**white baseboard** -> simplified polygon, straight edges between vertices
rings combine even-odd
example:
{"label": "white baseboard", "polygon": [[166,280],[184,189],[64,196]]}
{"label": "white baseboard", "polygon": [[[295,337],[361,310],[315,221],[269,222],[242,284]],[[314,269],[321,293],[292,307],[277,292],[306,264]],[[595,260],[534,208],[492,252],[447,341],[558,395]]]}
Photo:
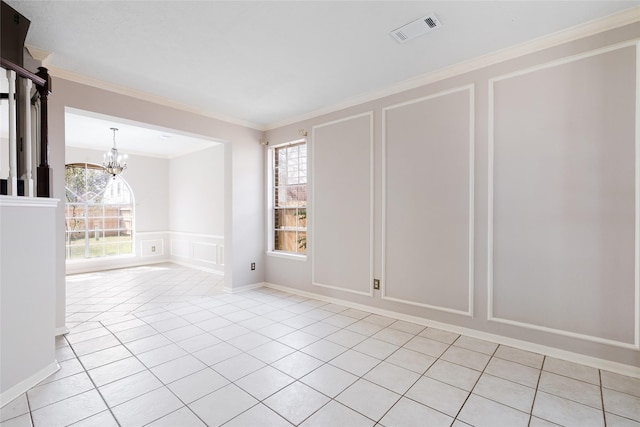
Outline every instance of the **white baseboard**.
{"label": "white baseboard", "polygon": [[2,407],[30,389],[45,379],[59,370],[60,367],[56,360],[44,368],[0,394],[0,407]]}
{"label": "white baseboard", "polygon": [[169,258],[166,262],[170,262],[179,265],[187,267],[206,272],[218,275],[224,277],[224,271],[221,271],[208,268],[187,262],[178,260],[173,258]]}
{"label": "white baseboard", "polygon": [[83,267],[80,262],[66,271],[65,275],[69,275],[82,274],[103,271],[113,270],[159,264],[170,262],[175,262],[168,258],[161,258],[163,259],[151,260],[138,260],[114,264],[102,265],[90,265]]}
{"label": "white baseboard", "polygon": [[524,350],[557,358],[632,377],[640,378],[640,367],[611,361],[530,342],[511,338],[486,332],[435,321],[424,318],[382,309],[362,304],[355,303],[337,298],[330,297],[271,283],[265,282],[266,287],[298,295],[344,306],[384,316],[439,329]]}
{"label": "white baseboard", "polygon": [[69,333],[69,329],[65,326],[63,326],[55,329],[55,336],[57,337],[63,335],[65,335]]}
{"label": "white baseboard", "polygon": [[247,291],[255,289],[266,286],[270,285],[264,282],[258,282],[260,283],[251,284],[240,287],[235,287],[231,288],[226,286],[223,288],[223,292],[233,294]]}

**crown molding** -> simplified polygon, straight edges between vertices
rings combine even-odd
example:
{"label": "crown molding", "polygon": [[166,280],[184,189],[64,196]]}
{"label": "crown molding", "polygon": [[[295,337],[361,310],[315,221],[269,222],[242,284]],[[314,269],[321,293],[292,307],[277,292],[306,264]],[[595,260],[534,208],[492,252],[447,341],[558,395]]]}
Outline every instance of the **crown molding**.
{"label": "crown molding", "polygon": [[355,97],[335,105],[323,108],[304,114],[266,125],[264,131],[275,129],[369,102],[389,96],[473,71],[573,41],[640,21],[640,5],[606,17],[591,21],[532,40],[449,66],[409,79],[386,88]]}
{"label": "crown molding", "polygon": [[45,50],[31,45],[25,45],[25,47],[32,58],[33,58],[41,63],[43,67],[48,67],[48,62],[51,56],[51,52]]}
{"label": "crown molding", "polygon": [[262,125],[174,101],[157,95],[98,79],[48,64],[52,54],[45,50],[32,46],[26,46],[33,58],[42,62],[43,66],[47,66],[52,76],[172,108],[261,131],[271,130],[310,119],[412,89],[430,84],[444,79],[464,74],[472,71],[543,50],[640,21],[640,5],[606,17],[588,22],[523,43],[446,67],[393,85],[386,88],[355,97],[340,103],[266,125]]}
{"label": "crown molding", "polygon": [[[264,131],[264,126],[230,116],[224,115],[174,101],[167,98],[136,89],[91,77],[52,65],[48,67],[49,73],[54,77],[62,79],[131,97],[141,100],[199,115],[223,121],[229,123],[261,131]],[[38,51],[47,52],[40,49]]]}

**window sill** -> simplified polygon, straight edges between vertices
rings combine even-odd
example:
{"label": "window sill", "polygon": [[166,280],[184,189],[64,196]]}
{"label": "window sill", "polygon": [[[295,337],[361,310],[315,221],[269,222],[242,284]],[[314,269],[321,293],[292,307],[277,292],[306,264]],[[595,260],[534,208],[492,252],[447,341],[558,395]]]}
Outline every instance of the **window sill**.
{"label": "window sill", "polygon": [[267,251],[266,254],[267,256],[271,257],[287,259],[298,261],[306,261],[307,259],[307,255],[302,255],[290,253],[274,251]]}

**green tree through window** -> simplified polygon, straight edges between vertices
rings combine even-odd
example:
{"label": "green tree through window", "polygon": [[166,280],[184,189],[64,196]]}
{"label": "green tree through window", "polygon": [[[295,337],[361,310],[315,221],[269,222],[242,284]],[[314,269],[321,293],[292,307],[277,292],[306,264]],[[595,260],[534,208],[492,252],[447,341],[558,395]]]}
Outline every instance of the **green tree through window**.
{"label": "green tree through window", "polygon": [[133,254],[133,195],[129,186],[119,175],[114,178],[104,172],[100,166],[88,164],[70,164],[65,167],[66,195],[65,217],[66,223],[66,258],[71,260]]}

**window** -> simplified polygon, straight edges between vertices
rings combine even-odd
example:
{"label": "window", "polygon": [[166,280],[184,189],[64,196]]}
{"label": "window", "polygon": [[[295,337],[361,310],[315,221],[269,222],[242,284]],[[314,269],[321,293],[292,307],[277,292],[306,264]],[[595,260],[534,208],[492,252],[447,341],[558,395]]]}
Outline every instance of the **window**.
{"label": "window", "polygon": [[272,240],[272,250],[296,254],[306,254],[307,241],[307,145],[305,140],[271,148],[272,182],[273,227]]}
{"label": "window", "polygon": [[114,178],[110,175],[106,174],[100,166],[88,164],[70,164],[65,167],[66,193],[65,220],[66,224],[66,259],[71,260],[133,254],[133,197],[130,187],[119,175]]}

